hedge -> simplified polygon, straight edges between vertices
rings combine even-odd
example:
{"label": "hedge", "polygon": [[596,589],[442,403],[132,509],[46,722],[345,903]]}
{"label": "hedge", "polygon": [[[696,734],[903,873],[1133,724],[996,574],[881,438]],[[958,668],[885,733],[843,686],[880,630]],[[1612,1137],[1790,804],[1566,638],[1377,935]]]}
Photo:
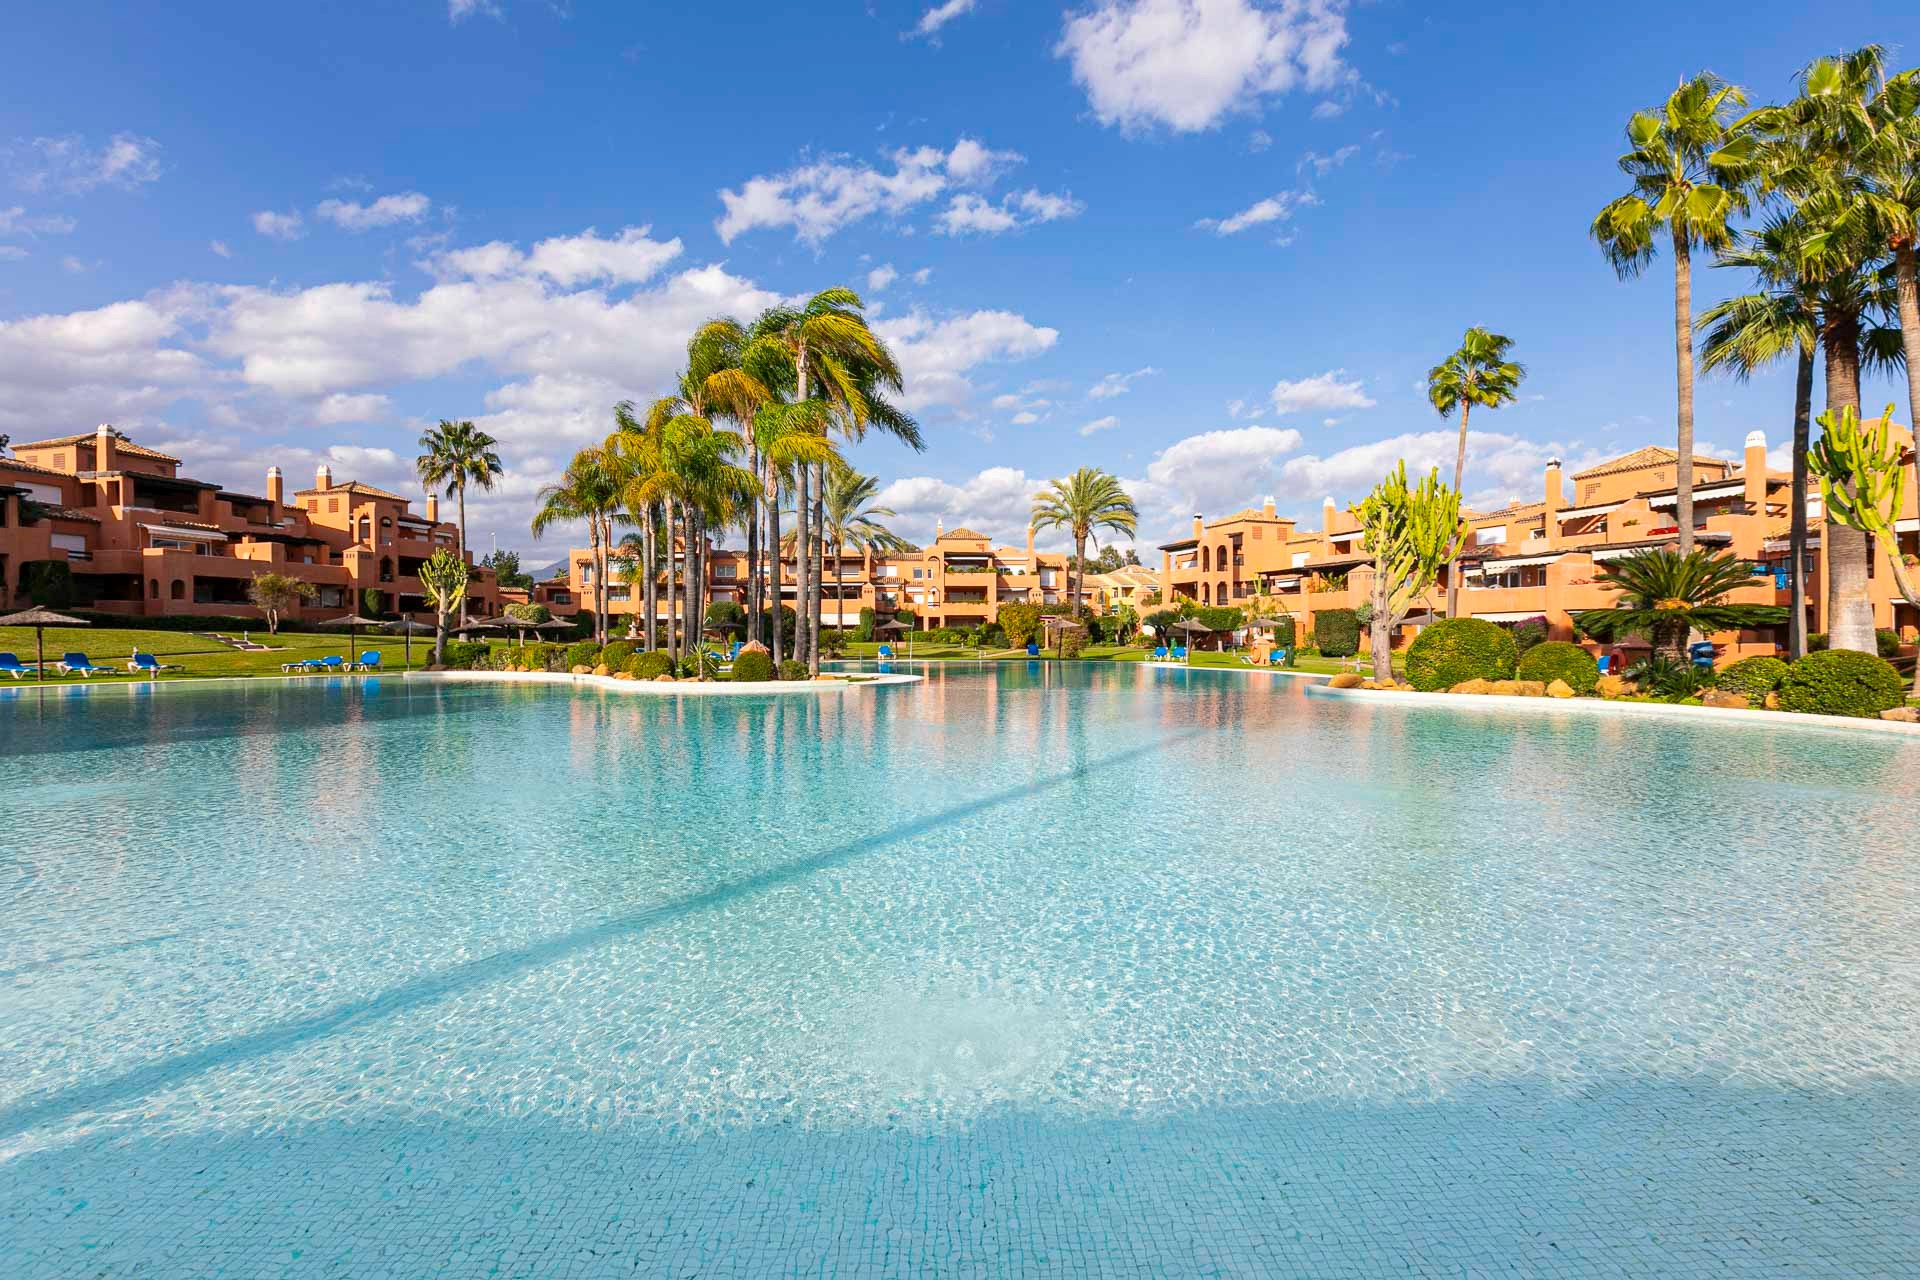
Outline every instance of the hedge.
{"label": "hedge", "polygon": [[774,679],[774,669],[770,656],[763,652],[754,650],[742,652],[732,663],[731,679],[737,682],[766,682]]}
{"label": "hedge", "polygon": [[1715,686],[1721,690],[1742,694],[1755,706],[1763,703],[1767,695],[1776,691],[1789,670],[1787,663],[1775,657],[1760,655],[1739,660],[1718,671]]}
{"label": "hedge", "polygon": [[1276,619],[1273,629],[1274,647],[1289,650],[1294,649],[1297,636],[1297,626],[1295,617],[1288,615]]}
{"label": "hedge", "polygon": [[443,650],[444,663],[447,667],[457,669],[471,669],[488,655],[488,645],[483,642],[459,641],[448,641]]}
{"label": "hedge", "polygon": [[666,652],[656,650],[633,654],[621,668],[639,679],[651,680],[663,675],[673,674],[673,663],[671,657]]}
{"label": "hedge", "polygon": [[1565,682],[1578,695],[1585,696],[1593,693],[1597,685],[1599,673],[1595,659],[1579,646],[1568,642],[1546,641],[1534,645],[1522,653],[1517,664],[1518,679],[1550,683],[1557,679]]}
{"label": "hedge", "polygon": [[1443,690],[1472,679],[1510,679],[1515,675],[1517,657],[1514,639],[1503,628],[1477,618],[1444,619],[1422,630],[1407,650],[1406,673],[1408,681],[1422,691]]}
{"label": "hedge", "polygon": [[[1882,658],[1890,659],[1896,656],[1901,646],[1900,638],[1897,632],[1887,629],[1877,629],[1875,634],[1877,655]],[[1814,633],[1808,637],[1808,647],[1810,652],[1826,651],[1829,647],[1830,641],[1828,633]]]}
{"label": "hedge", "polygon": [[778,671],[778,678],[783,681],[799,681],[811,679],[811,671],[807,663],[787,658],[780,663]]}
{"label": "hedge", "polygon": [[614,641],[609,643],[602,649],[599,661],[608,667],[610,671],[619,671],[624,669],[626,662],[638,651],[632,642],[624,641]]}
{"label": "hedge", "polygon": [[1829,650],[1809,654],[1790,665],[1779,686],[1780,705],[1788,711],[1874,719],[1883,711],[1904,705],[1906,684],[1886,659],[1849,650]]}
{"label": "hedge", "polygon": [[1351,657],[1358,653],[1361,628],[1357,616],[1352,609],[1329,609],[1314,614],[1315,642],[1320,652],[1324,657],[1337,658]]}
{"label": "hedge", "polygon": [[570,671],[572,667],[582,665],[590,667],[597,665],[601,647],[589,640],[575,643],[567,648],[565,654],[566,666]]}

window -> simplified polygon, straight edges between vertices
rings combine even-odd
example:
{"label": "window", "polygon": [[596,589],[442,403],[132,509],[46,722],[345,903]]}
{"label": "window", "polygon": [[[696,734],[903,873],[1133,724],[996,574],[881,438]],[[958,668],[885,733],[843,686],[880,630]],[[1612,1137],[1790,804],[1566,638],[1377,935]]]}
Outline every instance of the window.
{"label": "window", "polygon": [[1310,553],[1306,552],[1297,552],[1292,555],[1291,560],[1291,567],[1297,567],[1305,564],[1309,558]]}
{"label": "window", "polygon": [[1483,528],[1476,530],[1476,545],[1481,546],[1496,545],[1506,541],[1506,527],[1502,525]]}
{"label": "window", "polygon": [[61,490],[56,486],[29,483],[22,486],[28,491],[28,497],[37,502],[49,505],[64,505],[64,497]]}
{"label": "window", "polygon": [[176,579],[171,582],[170,591],[170,598],[175,601],[182,601],[185,597],[185,585],[183,581]]}
{"label": "window", "polygon": [[915,568],[912,574],[913,578],[917,580],[923,578],[924,572],[921,568]]}
{"label": "window", "polygon": [[87,548],[84,536],[75,534],[55,533],[50,536],[50,545],[53,549],[66,551],[71,554],[86,555]]}
{"label": "window", "polygon": [[1598,481],[1588,483],[1582,487],[1582,501],[1590,503],[1597,498],[1601,487]]}
{"label": "window", "polygon": [[340,506],[340,499],[329,499],[328,504],[328,509],[329,513],[338,513]]}
{"label": "window", "polygon": [[715,564],[714,571],[714,577],[722,579],[734,579],[737,575],[737,566],[731,563]]}

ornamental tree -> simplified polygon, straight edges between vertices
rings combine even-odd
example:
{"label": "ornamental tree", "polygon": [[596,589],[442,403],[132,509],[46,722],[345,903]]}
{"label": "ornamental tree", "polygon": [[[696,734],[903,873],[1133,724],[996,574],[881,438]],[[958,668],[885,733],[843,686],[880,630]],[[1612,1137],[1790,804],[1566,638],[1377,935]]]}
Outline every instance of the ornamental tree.
{"label": "ornamental tree", "polygon": [[442,547],[420,566],[418,573],[423,595],[436,614],[436,634],[434,650],[434,665],[443,665],[448,619],[460,606],[465,597],[471,574],[464,559]]}
{"label": "ornamental tree", "polygon": [[[1890,426],[1894,408],[1892,404],[1874,425],[1864,427],[1855,408],[1845,406],[1837,416],[1830,410],[1816,418],[1823,434],[1807,456],[1810,471],[1819,479],[1825,509],[1830,519],[1866,534],[1885,555],[1896,586],[1908,603],[1920,609],[1920,597],[1899,548],[1896,527],[1904,496],[1905,466],[1911,453],[1891,437]],[[1917,664],[1915,687],[1920,691],[1920,668]]]}
{"label": "ornamental tree", "polygon": [[1362,549],[1374,558],[1374,572],[1370,596],[1369,636],[1375,680],[1390,681],[1392,635],[1413,607],[1433,586],[1441,570],[1459,553],[1465,538],[1458,490],[1441,483],[1436,467],[1415,489],[1408,488],[1404,459],[1362,502],[1350,509],[1362,526]]}

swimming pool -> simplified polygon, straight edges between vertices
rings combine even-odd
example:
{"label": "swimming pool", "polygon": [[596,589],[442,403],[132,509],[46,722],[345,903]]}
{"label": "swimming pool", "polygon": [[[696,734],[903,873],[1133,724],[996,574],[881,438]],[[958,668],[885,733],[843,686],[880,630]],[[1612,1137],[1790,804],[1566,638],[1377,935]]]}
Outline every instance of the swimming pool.
{"label": "swimming pool", "polygon": [[1913,1274],[1920,1265],[1920,744],[1877,736],[1563,717],[1511,719],[1304,698],[1299,683],[1224,671],[1021,664],[930,670],[927,682],[823,699],[638,699],[594,691],[391,680],[114,689],[0,701],[0,1275],[123,1275],[862,1275]]}

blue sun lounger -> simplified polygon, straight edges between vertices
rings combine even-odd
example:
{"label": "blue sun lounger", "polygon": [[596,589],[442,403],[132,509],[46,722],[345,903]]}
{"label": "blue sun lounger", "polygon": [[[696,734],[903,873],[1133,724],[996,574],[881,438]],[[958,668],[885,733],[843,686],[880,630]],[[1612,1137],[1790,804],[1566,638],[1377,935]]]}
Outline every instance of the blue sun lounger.
{"label": "blue sun lounger", "polygon": [[33,674],[35,669],[23,665],[15,654],[10,652],[0,653],[0,671],[10,675],[17,679]]}
{"label": "blue sun lounger", "polygon": [[893,658],[894,654],[890,645],[882,644],[878,647],[877,657],[882,660],[889,660]]}
{"label": "blue sun lounger", "polygon": [[65,654],[58,664],[63,672],[69,674],[77,673],[85,677],[104,672],[106,668],[99,667],[92,663],[86,654],[77,652],[70,652]]}
{"label": "blue sun lounger", "polygon": [[136,651],[128,660],[128,668],[130,672],[153,675],[166,671],[183,669],[179,664],[162,664],[151,654]]}
{"label": "blue sun lounger", "polygon": [[381,662],[382,656],[380,651],[371,650],[362,652],[354,666],[363,671],[377,671],[381,669]]}
{"label": "blue sun lounger", "polygon": [[1169,650],[1165,645],[1156,647],[1153,653],[1153,660],[1158,661],[1164,661],[1168,659],[1169,655]]}

